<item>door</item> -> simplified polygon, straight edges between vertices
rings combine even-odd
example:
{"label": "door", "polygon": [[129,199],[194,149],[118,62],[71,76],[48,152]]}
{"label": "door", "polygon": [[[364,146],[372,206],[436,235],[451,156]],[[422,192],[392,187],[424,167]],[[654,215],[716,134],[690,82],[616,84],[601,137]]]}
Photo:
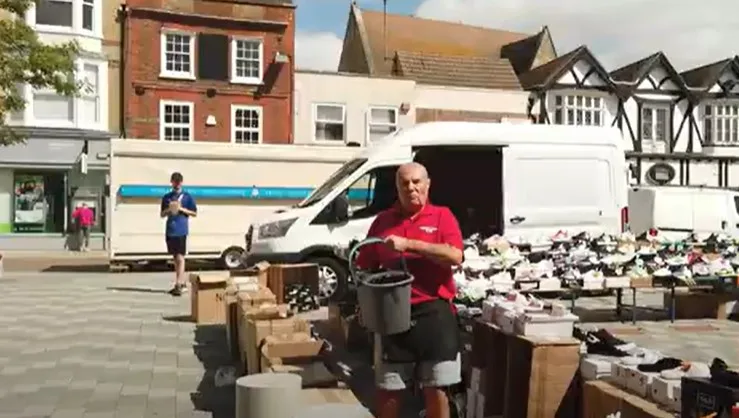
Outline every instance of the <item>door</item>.
{"label": "door", "polygon": [[[395,187],[395,174],[399,165],[374,167],[359,178],[346,190],[339,197],[348,199],[349,205],[349,217],[347,221],[340,223],[329,223],[322,225],[320,221],[314,221],[314,225],[319,225],[328,229],[331,244],[345,249],[352,240],[360,240],[365,238],[373,221],[378,213],[389,208],[396,202],[397,194]],[[325,210],[329,210],[333,205],[329,204]],[[316,219],[322,219],[321,214]]]}
{"label": "door", "polygon": [[601,146],[575,145],[561,144],[550,146],[542,144],[521,144],[503,149],[504,203],[505,235],[526,237],[530,239],[554,234],[559,230],[575,233],[586,231],[594,233],[607,232],[614,233],[620,231],[620,212],[619,203],[615,192],[617,179],[622,181],[624,175],[614,176],[615,167],[611,162],[610,148]]}
{"label": "door", "polygon": [[739,233],[739,195],[731,194],[727,194],[727,218],[725,222],[725,226],[724,231],[728,234],[732,236],[737,236]]}
{"label": "door", "polygon": [[692,228],[695,232],[707,234],[722,232],[724,228],[728,226],[729,207],[727,203],[727,194],[718,192],[711,190],[698,189],[691,193],[692,207]]}

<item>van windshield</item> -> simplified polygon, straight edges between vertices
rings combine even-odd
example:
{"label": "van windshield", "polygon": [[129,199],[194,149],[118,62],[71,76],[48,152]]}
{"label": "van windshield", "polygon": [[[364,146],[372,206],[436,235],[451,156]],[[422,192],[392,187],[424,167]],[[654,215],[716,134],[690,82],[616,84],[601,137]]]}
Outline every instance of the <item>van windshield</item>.
{"label": "van windshield", "polygon": [[346,163],[329,177],[321,186],[317,188],[305,199],[296,205],[296,207],[301,208],[307,207],[312,205],[326,197],[334,188],[346,178],[351,175],[365,163],[368,161],[364,158],[360,158],[358,159],[353,159]]}

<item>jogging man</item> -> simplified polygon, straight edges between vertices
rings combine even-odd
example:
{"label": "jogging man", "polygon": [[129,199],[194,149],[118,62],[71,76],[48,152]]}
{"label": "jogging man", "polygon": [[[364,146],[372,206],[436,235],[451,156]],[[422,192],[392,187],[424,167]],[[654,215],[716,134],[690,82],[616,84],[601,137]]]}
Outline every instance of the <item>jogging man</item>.
{"label": "jogging man", "polygon": [[422,385],[427,418],[450,418],[450,412],[447,388],[461,381],[460,345],[456,317],[452,303],[456,291],[451,268],[463,261],[463,241],[458,222],[448,208],[432,205],[428,200],[430,181],[426,169],[416,162],[400,166],[396,175],[398,202],[394,207],[379,214],[370,228],[368,236],[384,238],[386,245],[369,245],[362,250],[357,261],[360,268],[395,267],[404,255],[408,268],[415,279],[412,284],[411,299],[413,326],[409,331],[383,339],[383,359],[378,376],[378,418],[397,418],[402,391],[406,389],[408,382],[412,380]]}
{"label": "jogging man", "polygon": [[183,177],[181,173],[175,171],[170,178],[172,190],[162,197],[160,214],[162,218],[166,218],[166,233],[165,237],[168,253],[172,255],[175,268],[175,283],[170,292],[173,296],[181,296],[187,289],[185,273],[185,256],[187,252],[187,238],[189,231],[189,218],[197,216],[197,209],[195,201],[190,194],[182,190]]}

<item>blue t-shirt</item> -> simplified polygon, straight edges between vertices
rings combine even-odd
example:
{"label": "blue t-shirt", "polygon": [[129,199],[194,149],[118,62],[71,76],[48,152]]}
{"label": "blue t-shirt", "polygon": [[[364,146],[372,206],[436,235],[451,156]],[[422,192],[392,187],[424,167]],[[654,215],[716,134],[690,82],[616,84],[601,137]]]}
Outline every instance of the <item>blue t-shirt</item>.
{"label": "blue t-shirt", "polygon": [[[168,215],[166,222],[166,236],[173,237],[187,236],[189,232],[189,216],[181,212],[176,215]],[[168,210],[170,202],[179,200],[182,208],[195,212],[197,211],[195,200],[186,191],[171,191],[163,196],[161,203],[161,211]]]}

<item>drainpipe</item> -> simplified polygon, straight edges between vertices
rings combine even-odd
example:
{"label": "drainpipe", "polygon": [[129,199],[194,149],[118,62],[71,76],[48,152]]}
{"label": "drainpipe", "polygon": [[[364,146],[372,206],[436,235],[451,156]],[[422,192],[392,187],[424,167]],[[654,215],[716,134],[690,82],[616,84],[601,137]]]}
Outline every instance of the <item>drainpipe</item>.
{"label": "drainpipe", "polygon": [[127,73],[126,68],[127,22],[128,9],[126,4],[121,4],[118,10],[118,21],[120,28],[119,64],[119,70],[120,74],[119,79],[119,138],[127,138],[126,127],[126,120],[125,116],[126,110],[126,94],[125,89]]}

